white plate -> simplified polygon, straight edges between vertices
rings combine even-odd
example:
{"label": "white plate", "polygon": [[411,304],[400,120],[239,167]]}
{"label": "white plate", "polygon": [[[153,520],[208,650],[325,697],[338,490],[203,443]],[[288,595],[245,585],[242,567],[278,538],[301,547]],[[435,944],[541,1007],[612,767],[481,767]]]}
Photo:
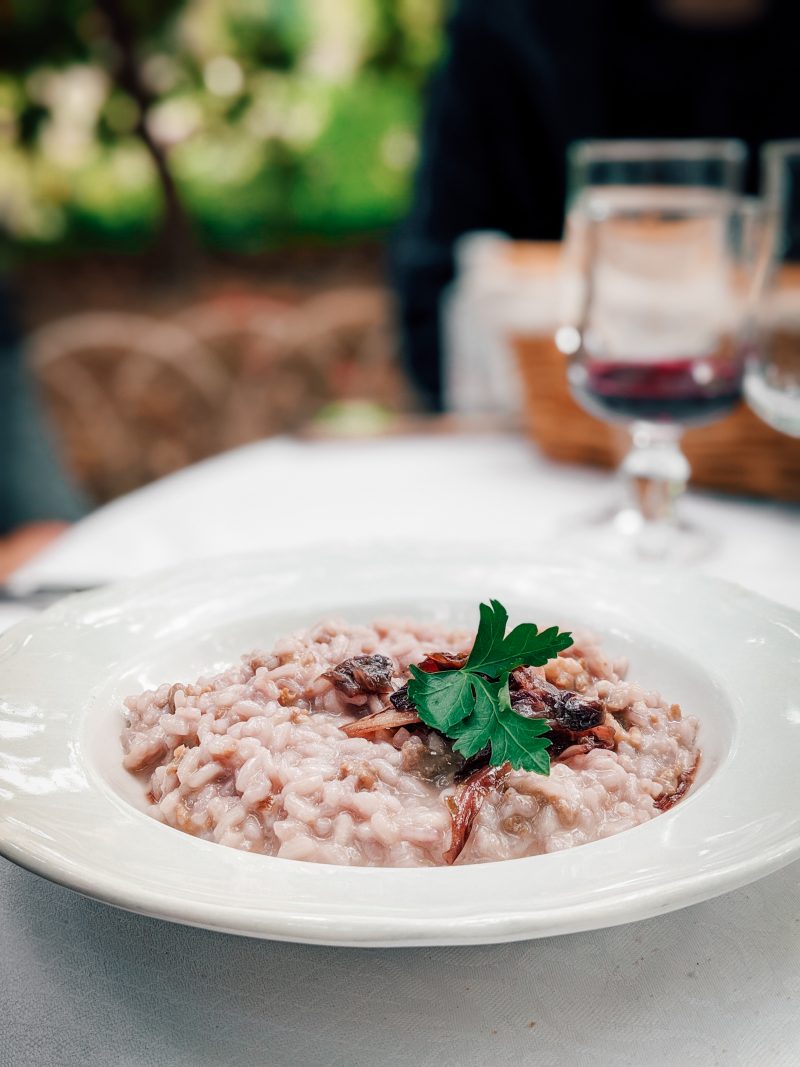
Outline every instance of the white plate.
{"label": "white plate", "polygon": [[[691,573],[609,570],[484,557],[459,560],[375,548],[357,555],[326,549],[289,556],[245,557],[198,565],[72,598],[0,638],[0,852],[38,874],[114,905],[171,920],[252,936],[340,945],[429,945],[509,941],[620,924],[691,904],[747,883],[792,861],[800,852],[800,807],[797,797],[800,740],[800,615],[735,587]],[[142,786],[120,768],[121,698],[167,680],[189,679],[222,666],[292,628],[334,613],[359,622],[389,612],[475,623],[477,601],[498,597],[515,618],[593,628],[610,651],[629,655],[631,677],[663,692],[701,720],[702,769],[689,795],[672,810],[641,826],[600,842],[549,855],[475,866],[410,870],[335,867],[246,854],[181,834],[146,815]]]}

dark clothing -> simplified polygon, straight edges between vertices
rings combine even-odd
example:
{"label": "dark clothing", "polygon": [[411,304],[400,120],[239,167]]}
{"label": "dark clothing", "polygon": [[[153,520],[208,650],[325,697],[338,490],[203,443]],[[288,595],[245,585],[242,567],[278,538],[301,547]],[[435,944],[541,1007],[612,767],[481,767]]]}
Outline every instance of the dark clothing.
{"label": "dark clothing", "polygon": [[0,278],[0,537],[22,523],[54,519],[75,520],[87,511],[87,503],[60,467],[52,440],[43,420],[23,359],[22,348],[13,312],[11,293]]}
{"label": "dark clothing", "polygon": [[441,405],[439,306],[441,292],[453,276],[453,243],[461,234],[476,230],[499,230],[516,239],[556,239],[561,235],[565,192],[565,153],[570,142],[586,138],[660,138],[739,137],[751,147],[748,188],[755,189],[758,147],[767,140],[800,135],[797,53],[800,39],[800,4],[795,0],[774,0],[757,20],[746,27],[695,29],[666,20],[645,0],[463,0],[450,23],[448,54],[432,86],[413,207],[393,244],[392,261],[406,363],[424,398],[433,408]]}

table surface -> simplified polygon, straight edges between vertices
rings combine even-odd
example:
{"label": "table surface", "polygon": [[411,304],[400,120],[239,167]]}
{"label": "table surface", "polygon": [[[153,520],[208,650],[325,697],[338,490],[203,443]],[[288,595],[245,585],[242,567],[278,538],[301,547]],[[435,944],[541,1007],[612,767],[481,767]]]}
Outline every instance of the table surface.
{"label": "table surface", "polygon": [[[239,939],[119,912],[59,888],[0,860],[0,1067],[269,1065],[294,1067],[514,1062],[575,1065],[793,1065],[800,1062],[800,863],[734,893],[669,915],[612,929],[506,946],[393,950],[328,949]],[[608,502],[613,483],[606,474],[552,466],[515,438],[496,436],[327,443],[267,442],[216,458],[114,503],[85,520],[15,576],[19,586],[99,582],[160,567],[189,557],[335,541],[407,540],[518,543],[540,553],[575,516]],[[692,494],[686,505],[694,519],[720,535],[720,548],[702,568],[800,608],[800,512],[795,508]],[[512,501],[499,538],[496,506],[485,506],[490,501]],[[13,621],[22,609],[4,607],[0,627]],[[406,504],[413,483],[415,507]]]}

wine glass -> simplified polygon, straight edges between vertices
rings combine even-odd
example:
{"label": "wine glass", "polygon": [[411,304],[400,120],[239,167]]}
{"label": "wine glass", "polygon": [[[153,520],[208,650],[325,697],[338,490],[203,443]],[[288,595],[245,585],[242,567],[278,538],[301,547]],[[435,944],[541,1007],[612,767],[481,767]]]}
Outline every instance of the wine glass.
{"label": "wine glass", "polygon": [[770,224],[770,258],[766,267],[756,317],[756,335],[745,373],[745,397],[752,410],[765,422],[788,435],[800,437],[800,140],[769,143],[762,151],[762,181],[766,211]]}
{"label": "wine glass", "polygon": [[597,518],[582,533],[593,551],[605,555],[694,560],[712,547],[710,535],[686,522],[675,508],[691,471],[679,444],[684,428],[720,419],[739,403],[744,362],[744,314],[751,284],[751,232],[756,213],[738,194],[746,149],[737,141],[711,142],[587,142],[576,145],[570,155],[571,193],[565,240],[566,323],[557,330],[556,344],[568,357],[568,378],[573,395],[588,412],[629,429],[631,447],[620,468],[628,489],[627,504]]}

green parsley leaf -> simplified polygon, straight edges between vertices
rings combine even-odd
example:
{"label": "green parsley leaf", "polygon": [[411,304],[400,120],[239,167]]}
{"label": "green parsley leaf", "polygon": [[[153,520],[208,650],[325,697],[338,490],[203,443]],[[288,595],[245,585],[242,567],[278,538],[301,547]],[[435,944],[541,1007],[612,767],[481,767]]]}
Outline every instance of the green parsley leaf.
{"label": "green parsley leaf", "polygon": [[499,710],[499,691],[502,684],[475,676],[474,681],[474,700],[468,716],[450,729],[449,735],[456,740],[454,747],[468,759],[492,742],[496,717]]}
{"label": "green parsley leaf", "polygon": [[[474,692],[474,678],[462,670],[450,670],[432,674],[428,674],[412,664],[409,668],[413,678],[425,691],[425,705],[428,716],[438,724],[436,728],[445,733],[471,714],[475,703]],[[409,687],[415,684],[410,682]],[[429,721],[429,725],[435,724]]]}
{"label": "green parsley leaf", "polygon": [[[504,683],[493,683],[499,687],[497,704],[490,709],[492,719],[489,732],[492,750],[492,764],[497,765],[508,762],[515,768],[522,768],[546,775],[550,772],[550,763],[547,749],[551,743],[547,737],[548,727],[545,720],[527,718],[516,713],[511,706],[507,676]],[[460,733],[454,747],[463,753],[462,745],[469,732],[469,719],[463,725],[464,731]],[[488,742],[484,741],[480,748]]]}
{"label": "green parsley leaf", "polygon": [[529,719],[518,714],[511,708],[507,677],[503,683],[482,680],[476,683],[476,700],[474,712],[450,733],[456,739],[453,747],[468,759],[491,742],[492,756],[491,763],[497,766],[508,761],[513,767],[532,770],[545,775],[549,774],[550,765],[547,750],[551,743],[545,736],[549,731],[546,722],[541,719]]}
{"label": "green parsley leaf", "polygon": [[479,625],[474,644],[470,654],[467,666],[471,668],[483,665],[491,655],[493,650],[502,646],[506,627],[508,620],[508,614],[505,608],[496,600],[491,600],[489,605],[481,603],[479,607]]}
{"label": "green parsley leaf", "polygon": [[510,672],[520,666],[542,665],[573,643],[571,635],[552,627],[541,632],[532,623],[521,624],[505,635],[508,615],[502,604],[493,599],[489,605],[480,604],[480,621],[473,649],[464,668],[429,674],[411,665],[408,694],[422,721],[455,741],[454,748],[468,758],[489,744],[491,750],[490,763],[495,766],[508,762],[515,768],[549,775],[550,763],[547,750],[551,742],[544,736],[549,728],[544,720],[527,718],[516,713],[511,706],[508,682]]}
{"label": "green parsley leaf", "polygon": [[557,627],[552,627],[540,633],[534,624],[524,623],[517,626],[507,636],[503,637],[508,618],[506,610],[497,600],[491,600],[490,605],[480,604],[480,624],[475,643],[466,666],[466,670],[478,670],[492,677],[497,677],[520,666],[540,666],[572,643],[572,636],[568,633],[559,633]]}

